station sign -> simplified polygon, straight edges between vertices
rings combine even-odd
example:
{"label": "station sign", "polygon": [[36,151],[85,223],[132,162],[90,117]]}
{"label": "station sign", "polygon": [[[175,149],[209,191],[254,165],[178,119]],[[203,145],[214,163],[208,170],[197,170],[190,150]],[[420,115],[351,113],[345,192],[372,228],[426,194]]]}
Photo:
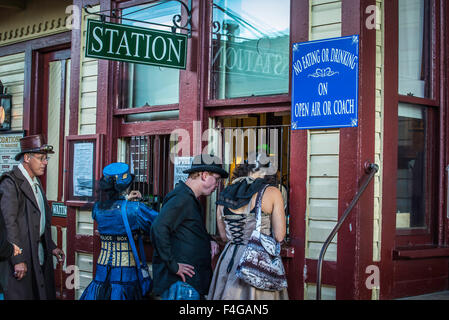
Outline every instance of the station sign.
{"label": "station sign", "polygon": [[359,76],[359,35],[342,37],[292,44],[292,89],[291,130],[308,129],[317,129],[351,127],[358,127],[358,98]]}
{"label": "station sign", "polygon": [[113,23],[103,22],[97,20],[87,19],[87,30],[85,56],[94,58],[112,60],[180,69],[186,69],[187,45],[187,35],[183,34],[127,25]]}

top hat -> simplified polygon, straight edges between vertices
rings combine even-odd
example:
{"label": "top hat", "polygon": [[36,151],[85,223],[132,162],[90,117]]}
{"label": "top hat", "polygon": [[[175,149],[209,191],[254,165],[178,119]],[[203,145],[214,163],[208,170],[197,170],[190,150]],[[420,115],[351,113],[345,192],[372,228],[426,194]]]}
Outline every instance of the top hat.
{"label": "top hat", "polygon": [[120,192],[124,191],[132,183],[134,176],[130,173],[130,169],[128,164],[120,162],[115,162],[117,163],[112,163],[106,166],[103,171],[104,180],[110,184],[113,184],[115,189]]}
{"label": "top hat", "polygon": [[223,178],[227,178],[228,174],[222,167],[222,163],[221,159],[212,155],[205,154],[201,154],[194,157],[193,162],[192,160],[191,168],[183,171],[183,173],[189,174],[195,172],[211,172],[219,174]]}
{"label": "top hat", "polygon": [[46,153],[54,154],[53,147],[53,146],[46,144],[44,139],[42,135],[40,134],[36,134],[38,135],[32,135],[21,138],[20,141],[21,152],[20,152],[15,156],[15,160],[18,161],[22,155],[22,154],[29,153],[37,153],[48,154]]}

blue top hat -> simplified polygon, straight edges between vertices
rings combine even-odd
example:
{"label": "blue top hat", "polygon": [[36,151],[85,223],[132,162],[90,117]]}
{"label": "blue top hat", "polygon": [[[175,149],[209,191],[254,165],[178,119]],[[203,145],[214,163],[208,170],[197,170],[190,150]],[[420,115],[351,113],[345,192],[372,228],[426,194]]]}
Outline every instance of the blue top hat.
{"label": "blue top hat", "polygon": [[129,165],[125,163],[119,162],[115,162],[117,163],[112,163],[106,166],[103,170],[104,179],[108,182],[114,184],[114,188],[119,192],[123,191],[132,183],[133,177],[129,170]]}

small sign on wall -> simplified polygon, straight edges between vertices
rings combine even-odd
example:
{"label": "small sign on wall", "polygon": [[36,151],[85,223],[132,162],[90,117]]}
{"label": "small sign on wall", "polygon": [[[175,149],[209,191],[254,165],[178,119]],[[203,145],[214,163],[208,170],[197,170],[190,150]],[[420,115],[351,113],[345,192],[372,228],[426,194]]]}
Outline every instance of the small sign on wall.
{"label": "small sign on wall", "polygon": [[52,204],[52,215],[58,217],[67,217],[67,206],[64,205],[64,203],[60,203],[54,202]]}
{"label": "small sign on wall", "polygon": [[188,174],[183,173],[183,171],[191,168],[191,164],[193,160],[193,157],[175,157],[174,160],[174,188],[178,182],[181,181],[185,182],[188,178]]}
{"label": "small sign on wall", "polygon": [[358,97],[359,75],[359,35],[298,43],[294,43],[292,49],[292,87],[291,126],[292,130],[352,127],[358,127]]}
{"label": "small sign on wall", "polygon": [[4,173],[13,169],[13,167],[19,164],[19,161],[15,161],[15,155],[21,151],[20,143],[20,139],[23,138],[24,134],[23,132],[16,133],[0,134],[0,175]]}

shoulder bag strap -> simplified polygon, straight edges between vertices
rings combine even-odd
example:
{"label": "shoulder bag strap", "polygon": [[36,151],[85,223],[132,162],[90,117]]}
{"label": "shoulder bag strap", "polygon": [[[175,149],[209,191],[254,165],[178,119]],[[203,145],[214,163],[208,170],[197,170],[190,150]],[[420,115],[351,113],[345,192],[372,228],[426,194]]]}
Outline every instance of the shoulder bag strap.
{"label": "shoulder bag strap", "polygon": [[138,234],[139,247],[139,251],[141,254],[141,261],[142,265],[146,266],[146,257],[144,249],[144,245],[143,240],[141,234]]}
{"label": "shoulder bag strap", "polygon": [[261,226],[261,213],[262,201],[263,195],[268,185],[265,185],[259,192],[256,199],[256,229],[259,233],[260,232]]}
{"label": "shoulder bag strap", "polygon": [[[127,216],[126,209],[127,202],[126,200],[122,203],[121,207],[121,211],[122,217],[125,227],[128,237],[129,245],[130,243],[133,253],[137,267],[140,271],[141,267],[141,266],[139,258],[131,230],[129,224]],[[140,272],[138,272],[139,276],[140,278]]]}

